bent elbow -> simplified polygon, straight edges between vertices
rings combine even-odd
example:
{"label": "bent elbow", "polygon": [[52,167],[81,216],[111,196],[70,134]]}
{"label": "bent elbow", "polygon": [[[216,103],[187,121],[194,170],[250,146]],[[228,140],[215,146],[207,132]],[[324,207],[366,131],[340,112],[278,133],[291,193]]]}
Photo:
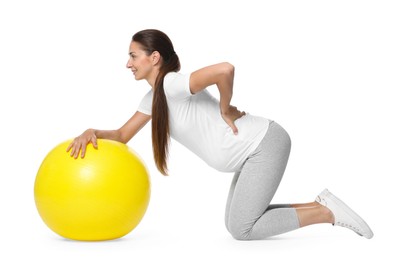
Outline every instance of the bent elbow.
{"label": "bent elbow", "polygon": [[224,62],[222,65],[223,71],[224,74],[232,76],[234,75],[235,69],[234,65],[232,65],[232,64],[228,62]]}

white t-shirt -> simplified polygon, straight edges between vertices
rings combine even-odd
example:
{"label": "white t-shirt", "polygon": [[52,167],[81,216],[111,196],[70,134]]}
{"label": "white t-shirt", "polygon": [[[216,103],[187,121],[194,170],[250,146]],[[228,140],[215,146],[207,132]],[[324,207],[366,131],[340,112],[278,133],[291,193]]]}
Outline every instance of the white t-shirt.
{"label": "white t-shirt", "polygon": [[[193,95],[190,91],[189,82],[190,74],[184,74],[172,72],[166,75],[164,79],[164,88],[167,100],[169,110],[170,128],[170,136],[177,141],[193,152],[208,164],[219,171],[228,172],[234,172],[239,170],[246,159],[257,147],[265,135],[269,125],[269,120],[265,118],[247,114],[234,122],[238,129],[238,135],[235,135],[229,125],[222,119],[220,111],[219,101],[209,93],[206,89]],[[153,93],[151,89],[141,101],[138,110],[144,114],[151,115]]]}

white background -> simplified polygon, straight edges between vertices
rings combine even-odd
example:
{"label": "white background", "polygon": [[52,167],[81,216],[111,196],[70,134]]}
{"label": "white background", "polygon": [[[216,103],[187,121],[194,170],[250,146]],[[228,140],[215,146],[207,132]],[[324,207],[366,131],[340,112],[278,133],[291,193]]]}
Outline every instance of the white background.
{"label": "white background", "polygon": [[[73,1],[16,0],[0,2],[0,111],[1,115],[0,184],[0,259],[19,259],[23,257],[67,259],[212,259],[266,258],[285,259],[296,257],[328,259],[346,257],[367,259],[378,255],[393,256],[389,241],[393,232],[392,205],[394,126],[393,118],[394,54],[394,10],[392,1],[220,1],[216,0],[182,1]],[[322,189],[328,188],[362,215],[376,233],[372,240],[365,239],[346,229],[324,225],[311,226],[262,241],[242,242],[234,240],[224,227],[224,208],[232,174],[217,172],[175,142],[171,146],[170,177],[162,177],[153,166],[149,124],[128,144],[142,156],[150,171],[152,186],[152,195],[147,213],[135,230],[119,240],[103,242],[76,242],[63,239],[47,228],[36,211],[33,195],[34,179],[39,166],[46,154],[59,142],[78,135],[87,128],[117,129],[135,112],[140,100],[149,87],[145,82],[137,82],[125,67],[131,35],[146,27],[160,29],[169,35],[181,60],[183,72],[190,72],[204,66],[227,60],[236,67],[234,102],[240,109],[275,120],[287,129],[292,138],[293,146],[287,170],[274,202],[311,202]],[[211,92],[217,94],[213,86]]]}

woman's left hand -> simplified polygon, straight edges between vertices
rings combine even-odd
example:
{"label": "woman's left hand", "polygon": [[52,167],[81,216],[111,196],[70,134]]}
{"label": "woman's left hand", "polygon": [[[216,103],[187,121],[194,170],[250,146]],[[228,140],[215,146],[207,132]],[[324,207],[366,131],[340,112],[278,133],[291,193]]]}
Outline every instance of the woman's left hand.
{"label": "woman's left hand", "polygon": [[225,122],[230,126],[236,136],[238,134],[238,130],[234,122],[239,118],[245,115],[246,114],[243,110],[242,112],[237,109],[237,107],[233,106],[230,105],[226,111],[221,111],[221,115]]}

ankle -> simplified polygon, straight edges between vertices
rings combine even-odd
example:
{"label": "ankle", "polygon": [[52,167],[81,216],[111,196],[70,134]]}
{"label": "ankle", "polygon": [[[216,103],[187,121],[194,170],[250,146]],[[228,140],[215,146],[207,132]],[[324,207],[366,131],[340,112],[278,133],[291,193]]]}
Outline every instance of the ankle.
{"label": "ankle", "polygon": [[335,219],[334,215],[331,210],[327,207],[323,206],[324,205],[319,204],[319,207],[321,211],[322,215],[326,221],[324,222],[328,223],[333,224],[335,223]]}

